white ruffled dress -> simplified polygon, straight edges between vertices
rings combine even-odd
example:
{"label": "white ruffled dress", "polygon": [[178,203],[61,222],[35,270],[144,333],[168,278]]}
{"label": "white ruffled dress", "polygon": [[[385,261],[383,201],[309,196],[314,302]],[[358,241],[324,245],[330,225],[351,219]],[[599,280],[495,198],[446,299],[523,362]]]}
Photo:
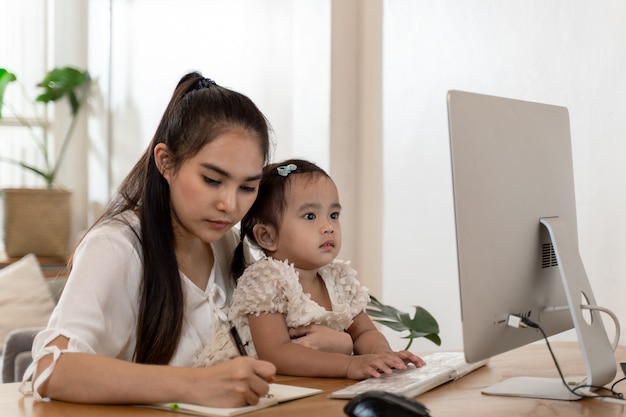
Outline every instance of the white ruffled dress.
{"label": "white ruffled dress", "polygon": [[[325,283],[332,306],[332,311],[327,310],[311,299],[309,294],[303,292],[296,269],[286,261],[281,261],[268,257],[259,260],[247,268],[238,281],[233,296],[233,302],[229,311],[229,319],[237,328],[249,356],[257,356],[251,336],[247,316],[252,314],[259,315],[265,313],[281,313],[285,315],[286,323],[289,328],[293,328],[313,324],[321,324],[339,331],[346,330],[352,323],[354,317],[365,309],[369,300],[368,290],[360,284],[356,277],[356,271],[345,261],[336,261],[321,268],[319,274]],[[194,367],[208,366],[239,355],[238,351],[230,338],[229,329],[224,326],[207,344],[203,350],[194,360]]]}

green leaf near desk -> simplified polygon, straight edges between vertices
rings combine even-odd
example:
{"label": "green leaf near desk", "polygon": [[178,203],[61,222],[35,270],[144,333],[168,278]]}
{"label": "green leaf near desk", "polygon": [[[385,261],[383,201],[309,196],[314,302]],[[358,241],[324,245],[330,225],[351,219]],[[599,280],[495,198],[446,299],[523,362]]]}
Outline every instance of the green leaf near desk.
{"label": "green leaf near desk", "polygon": [[408,335],[400,336],[405,339],[409,339],[405,350],[408,350],[415,338],[424,337],[437,345],[441,345],[441,340],[439,336],[439,327],[435,318],[424,308],[415,305],[415,315],[411,318],[409,314],[401,311],[392,306],[386,305],[382,303],[373,296],[370,296],[370,300],[366,312],[374,322],[378,323],[398,332],[408,331]]}

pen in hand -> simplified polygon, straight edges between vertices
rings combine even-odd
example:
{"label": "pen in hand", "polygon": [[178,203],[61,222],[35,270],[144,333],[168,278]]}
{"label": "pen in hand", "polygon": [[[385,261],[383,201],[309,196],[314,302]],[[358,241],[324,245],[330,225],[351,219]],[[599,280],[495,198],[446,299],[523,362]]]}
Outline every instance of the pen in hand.
{"label": "pen in hand", "polygon": [[230,332],[232,338],[234,343],[236,346],[241,356],[247,356],[247,353],[244,345],[235,326],[231,323]]}
{"label": "pen in hand", "polygon": [[[235,325],[231,323],[230,332],[233,341],[236,346],[238,351],[241,356],[247,356],[247,352]],[[268,392],[265,396],[265,398],[272,398],[273,394]],[[275,378],[271,377],[267,382],[273,382]]]}

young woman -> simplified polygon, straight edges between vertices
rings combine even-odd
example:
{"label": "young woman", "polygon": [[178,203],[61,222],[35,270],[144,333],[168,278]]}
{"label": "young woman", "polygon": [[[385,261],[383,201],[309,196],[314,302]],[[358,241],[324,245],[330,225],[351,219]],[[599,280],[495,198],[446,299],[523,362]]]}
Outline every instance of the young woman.
{"label": "young woman", "polygon": [[144,403],[183,402],[214,406],[238,406],[257,403],[259,398],[267,393],[275,372],[273,364],[249,358],[240,358],[204,369],[189,368],[204,343],[225,323],[234,285],[230,272],[231,258],[240,238],[231,228],[242,219],[256,198],[263,167],[267,161],[270,145],[268,125],[264,116],[246,96],[220,86],[193,71],[179,81],[152,140],[144,154],[126,178],[102,217],[86,234],[75,250],[67,285],[46,329],[39,333],[33,345],[34,363],[24,380],[34,371],[33,388],[35,397],[87,403]]}
{"label": "young woman", "polygon": [[[247,353],[272,362],[280,374],[323,377],[344,377],[358,379],[378,377],[395,369],[405,369],[408,362],[420,367],[425,363],[417,356],[407,351],[393,352],[384,336],[378,331],[365,311],[369,298],[367,291],[356,279],[356,271],[346,262],[335,260],[341,248],[340,203],[337,189],[331,178],[319,166],[303,160],[289,160],[265,167],[257,199],[241,224],[242,242],[244,237],[263,250],[266,256],[246,268],[243,243],[238,247],[233,266],[235,276],[239,276],[229,316],[238,329]],[[322,325],[339,332],[348,332],[352,343],[346,353],[330,349],[314,349],[296,337],[292,331],[312,324]],[[212,363],[216,356],[215,346],[208,344],[196,362],[204,365]]]}

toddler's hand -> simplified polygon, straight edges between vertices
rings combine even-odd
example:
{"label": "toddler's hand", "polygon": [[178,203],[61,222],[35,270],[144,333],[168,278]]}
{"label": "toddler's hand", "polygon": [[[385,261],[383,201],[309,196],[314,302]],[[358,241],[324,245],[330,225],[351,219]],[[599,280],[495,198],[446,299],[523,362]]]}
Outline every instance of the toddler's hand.
{"label": "toddler's hand", "polygon": [[416,355],[411,352],[405,350],[401,351],[395,352],[396,357],[397,356],[405,362],[403,363],[409,364],[407,363],[412,363],[417,367],[421,367],[425,365],[426,363],[422,358]]}
{"label": "toddler's hand", "polygon": [[357,355],[353,356],[349,364],[346,377],[352,379],[363,379],[371,377],[379,377],[383,375],[392,373],[394,369],[407,369],[407,363],[412,363],[417,367],[422,367],[425,363],[422,359],[408,351],[401,351],[399,352],[389,352],[377,354],[371,354]]}

